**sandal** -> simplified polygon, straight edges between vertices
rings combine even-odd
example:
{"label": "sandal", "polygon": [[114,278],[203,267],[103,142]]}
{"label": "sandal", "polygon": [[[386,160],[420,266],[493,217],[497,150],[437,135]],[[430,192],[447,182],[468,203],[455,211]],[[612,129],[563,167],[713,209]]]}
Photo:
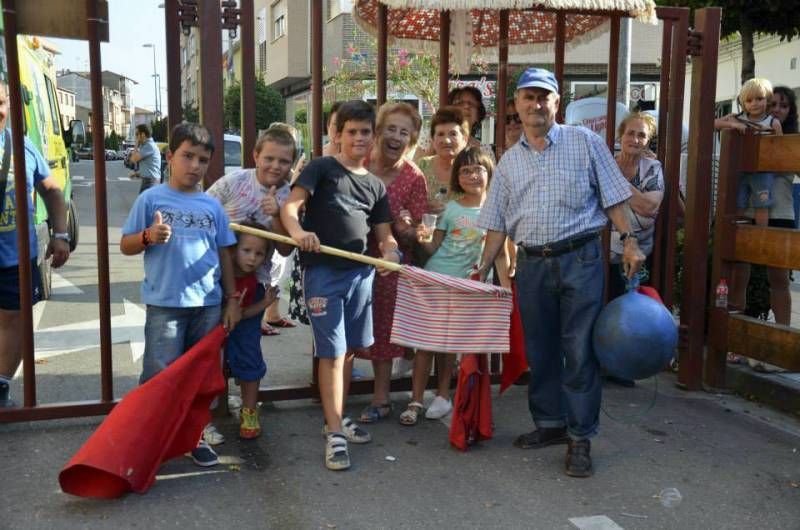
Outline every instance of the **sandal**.
{"label": "sandal", "polygon": [[359,422],[364,423],[374,423],[389,416],[394,408],[390,402],[378,405],[370,405],[364,408],[359,418]]}
{"label": "sandal", "polygon": [[280,335],[280,332],[272,327],[271,325],[262,323],[261,328],[261,335],[264,336],[275,336]]}
{"label": "sandal", "polygon": [[423,404],[419,402],[414,401],[409,403],[406,410],[400,415],[399,420],[400,424],[407,426],[415,426],[419,422],[419,418],[424,408]]}
{"label": "sandal", "polygon": [[290,320],[285,317],[281,317],[278,321],[268,321],[268,324],[273,327],[282,328],[292,328],[296,327],[296,323]]}

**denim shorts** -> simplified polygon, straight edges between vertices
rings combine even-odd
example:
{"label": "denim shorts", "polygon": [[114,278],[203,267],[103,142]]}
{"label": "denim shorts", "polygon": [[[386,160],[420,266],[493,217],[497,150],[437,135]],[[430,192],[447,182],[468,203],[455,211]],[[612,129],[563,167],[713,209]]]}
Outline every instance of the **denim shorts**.
{"label": "denim shorts", "polygon": [[310,320],[314,339],[315,355],[321,358],[337,358],[345,354],[349,349],[366,348],[373,344],[372,303],[372,287],[375,269],[367,265],[348,269],[339,269],[321,265],[313,265],[306,268],[303,274],[303,284],[306,306]]}
{"label": "denim shorts", "polygon": [[775,178],[775,173],[759,172],[754,173],[744,172],[740,175],[737,193],[737,208],[741,209],[745,209],[751,206],[754,208],[769,208],[773,203],[773,195],[772,190]]}
{"label": "denim shorts", "polygon": [[146,320],[144,333],[145,337],[145,345],[142,372],[140,379],[140,385],[153,377],[176,360],[210,332],[221,320],[221,306],[217,305],[211,306],[184,308],[178,308],[147,305]]}
{"label": "denim shorts", "polygon": [[[0,268],[0,309],[12,311],[16,311],[20,310],[20,282],[18,265]],[[31,283],[32,303],[35,304],[41,300],[42,291],[41,286],[41,278],[39,268],[37,264],[37,258],[31,259]]]}

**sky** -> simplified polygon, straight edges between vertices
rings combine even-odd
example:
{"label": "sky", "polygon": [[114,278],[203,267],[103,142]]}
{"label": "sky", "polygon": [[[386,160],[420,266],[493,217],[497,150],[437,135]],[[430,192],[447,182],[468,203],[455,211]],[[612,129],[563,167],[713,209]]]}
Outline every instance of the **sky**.
{"label": "sky", "polygon": [[[139,83],[134,85],[133,98],[134,106],[152,110],[155,106],[155,84],[153,78],[153,48],[143,48],[141,44],[150,43],[155,45],[156,71],[160,74],[162,112],[166,113],[167,102],[166,82],[164,10],[158,7],[164,0],[109,0],[109,43],[101,43],[101,62],[103,70],[109,70],[130,78]],[[61,54],[56,57],[56,68],[83,71],[89,71],[89,54],[87,41],[49,38],[59,49]]]}

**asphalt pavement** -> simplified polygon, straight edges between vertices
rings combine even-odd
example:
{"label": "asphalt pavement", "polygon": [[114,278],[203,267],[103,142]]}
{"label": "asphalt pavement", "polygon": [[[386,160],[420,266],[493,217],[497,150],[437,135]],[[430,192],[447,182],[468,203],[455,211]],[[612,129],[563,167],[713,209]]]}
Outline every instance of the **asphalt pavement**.
{"label": "asphalt pavement", "polygon": [[[263,404],[260,411],[264,435],[256,441],[238,441],[238,423],[234,416],[218,419],[219,430],[229,439],[219,449],[223,464],[202,470],[183,457],[164,464],[151,491],[111,501],[86,500],[61,493],[57,473],[93,432],[102,417],[0,425],[0,459],[4,486],[0,495],[0,528],[19,529],[126,528],[211,528],[240,527],[288,529],[374,528],[693,529],[800,528],[800,421],[735,396],[677,390],[673,375],[663,374],[632,389],[609,386],[605,390],[600,435],[593,440],[594,478],[574,479],[563,475],[564,445],[531,451],[513,448],[513,438],[532,427],[524,387],[514,387],[494,401],[495,437],[462,453],[449,447],[447,422],[426,420],[416,427],[399,426],[396,418],[409,399],[406,393],[392,394],[396,409],[391,418],[369,427],[374,442],[361,446],[351,445],[352,470],[337,473],[326,470],[323,463],[322,417],[319,405],[307,400]],[[81,244],[59,276],[52,300],[38,306],[37,343],[43,347],[36,364],[38,397],[45,403],[99,398],[99,348],[96,341],[97,291],[94,191],[91,162],[73,163],[72,174],[86,179],[74,188],[80,210]],[[121,162],[108,162],[109,237],[115,343],[113,350],[115,394],[119,396],[134,386],[140,369],[139,348],[141,257],[122,257],[118,251],[119,229],[138,191],[138,181],[128,181]],[[270,370],[264,385],[302,385],[308,381],[311,365],[309,330],[302,326],[261,340]],[[351,397],[347,407],[353,416],[366,404],[367,397]],[[680,499],[668,500],[671,487],[679,491]]]}

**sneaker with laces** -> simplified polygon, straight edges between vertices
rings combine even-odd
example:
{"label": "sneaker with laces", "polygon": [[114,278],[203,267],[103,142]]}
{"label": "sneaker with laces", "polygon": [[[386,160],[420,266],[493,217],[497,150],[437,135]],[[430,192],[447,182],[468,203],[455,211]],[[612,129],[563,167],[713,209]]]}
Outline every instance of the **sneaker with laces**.
{"label": "sneaker with laces", "polygon": [[255,439],[261,434],[261,430],[259,421],[258,410],[242,407],[240,414],[240,426],[239,437],[246,440]]}
{"label": "sneaker with laces", "polygon": [[325,455],[325,464],[328,469],[336,471],[348,469],[351,464],[347,444],[346,434],[334,432],[327,435],[327,439]]}
{"label": "sneaker with laces", "polygon": [[452,411],[452,404],[451,400],[442,398],[441,396],[436,396],[426,411],[424,416],[428,419],[440,419],[444,417]]}
{"label": "sneaker with laces", "polygon": [[202,467],[211,467],[219,464],[218,454],[211,448],[205,440],[200,440],[196,448],[191,451],[191,458],[195,464]]}
{"label": "sneaker with laces", "polygon": [[225,440],[224,435],[221,434],[213,424],[209,423],[203,430],[203,439],[208,445],[213,446],[224,444]]}
{"label": "sneaker with laces", "polygon": [[[371,442],[371,435],[365,430],[356,424],[353,420],[348,417],[344,417],[341,422],[342,428],[342,433],[348,442],[358,444],[365,444]],[[332,433],[328,430],[327,424],[323,426],[322,433],[323,436],[327,436]]]}

